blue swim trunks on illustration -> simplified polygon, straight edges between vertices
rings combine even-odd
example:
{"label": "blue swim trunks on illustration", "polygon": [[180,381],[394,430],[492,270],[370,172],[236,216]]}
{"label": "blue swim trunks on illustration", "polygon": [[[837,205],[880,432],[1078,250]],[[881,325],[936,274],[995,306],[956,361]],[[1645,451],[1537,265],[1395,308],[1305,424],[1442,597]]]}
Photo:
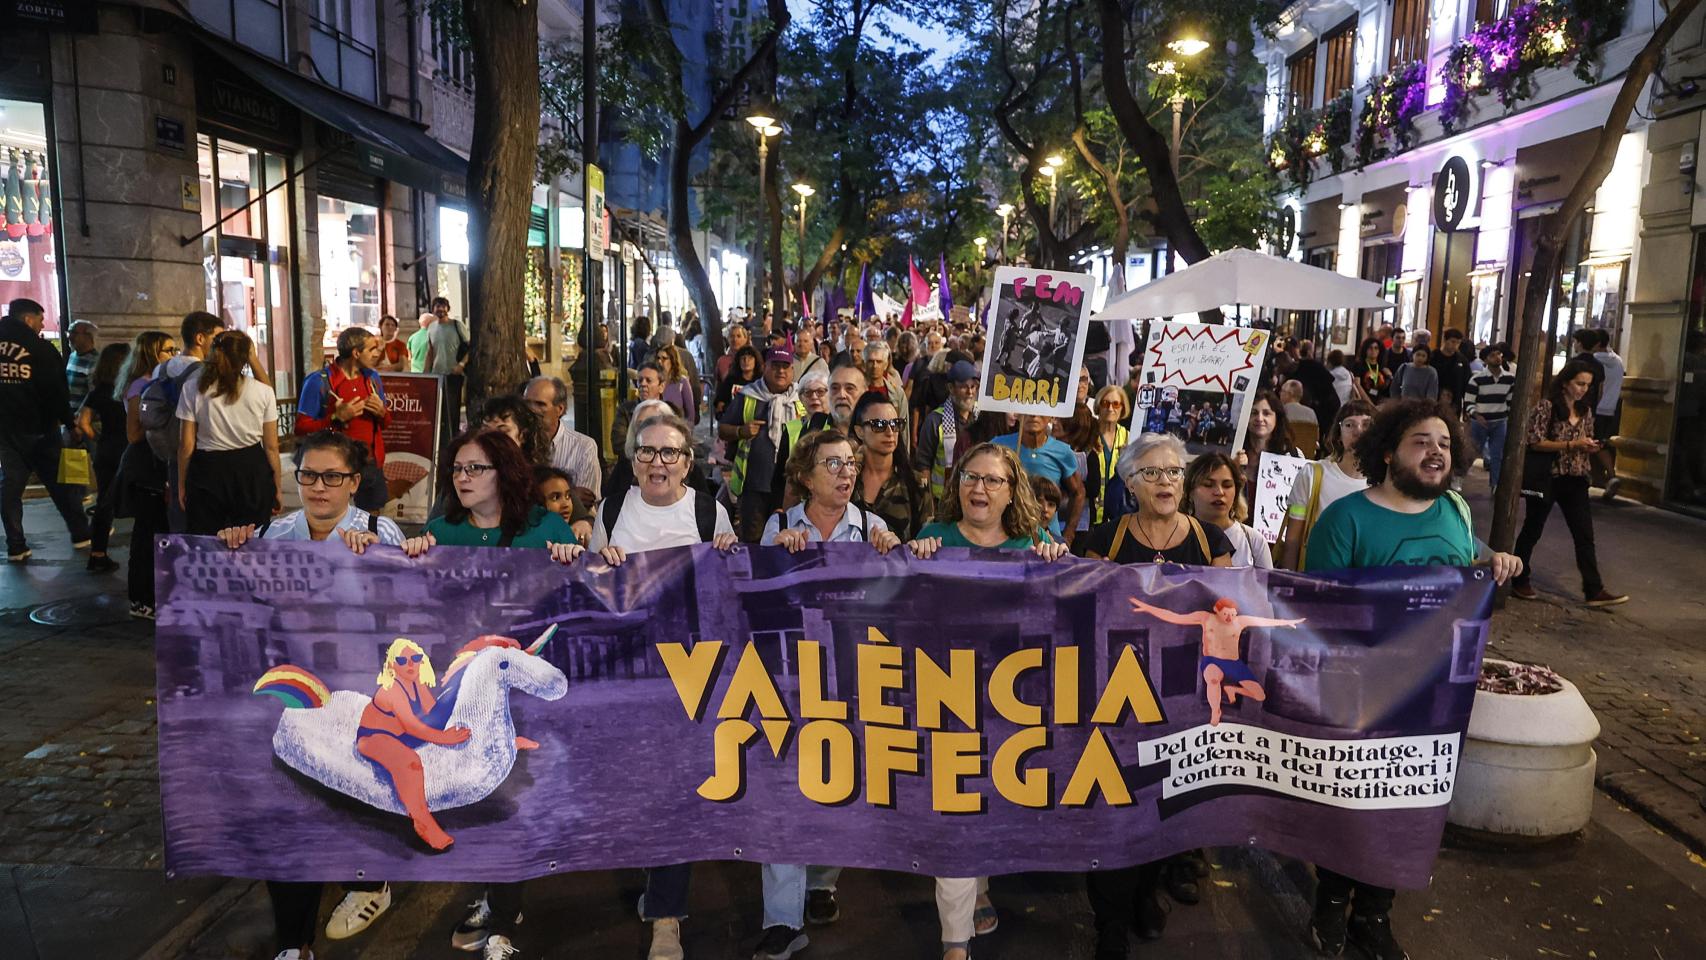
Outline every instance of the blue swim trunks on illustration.
{"label": "blue swim trunks on illustration", "polygon": [[1211,664],[1219,667],[1224,674],[1223,683],[1229,685],[1235,685],[1245,681],[1258,682],[1256,676],[1242,660],[1221,658],[1203,655],[1199,659],[1198,672],[1201,673]]}

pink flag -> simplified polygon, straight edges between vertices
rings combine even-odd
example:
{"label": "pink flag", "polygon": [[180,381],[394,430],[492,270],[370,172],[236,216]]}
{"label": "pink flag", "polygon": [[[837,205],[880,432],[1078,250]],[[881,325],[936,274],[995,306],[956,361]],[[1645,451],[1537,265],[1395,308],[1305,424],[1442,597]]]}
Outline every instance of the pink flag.
{"label": "pink flag", "polygon": [[930,287],[924,276],[918,269],[912,257],[909,254],[909,270],[911,294],[910,301],[916,304],[924,304],[929,302],[930,296]]}
{"label": "pink flag", "polygon": [[901,315],[898,321],[899,326],[903,329],[908,329],[913,325],[914,304],[910,298],[905,304]]}

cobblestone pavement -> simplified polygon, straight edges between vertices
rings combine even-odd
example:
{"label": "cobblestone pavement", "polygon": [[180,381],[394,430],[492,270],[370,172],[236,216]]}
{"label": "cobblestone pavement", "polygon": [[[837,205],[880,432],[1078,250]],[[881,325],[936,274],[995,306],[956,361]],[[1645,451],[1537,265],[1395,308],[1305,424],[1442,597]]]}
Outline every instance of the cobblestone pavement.
{"label": "cobblestone pavement", "polygon": [[[1510,600],[1495,621],[1489,655],[1549,665],[1576,684],[1602,723],[1597,779],[1600,787],[1676,835],[1695,852],[1706,857],[1706,743],[1706,586],[1700,575],[1706,568],[1706,522],[1625,502],[1606,504],[1594,499],[1597,550],[1602,574],[1612,590],[1632,596],[1630,604],[1597,610],[1583,606],[1569,535],[1561,516],[1554,515],[1535,556],[1534,586],[1543,594],[1539,601]],[[1484,498],[1471,497],[1484,532],[1490,510]]]}
{"label": "cobblestone pavement", "polygon": [[[1491,852],[1447,846],[1431,890],[1402,897],[1394,922],[1416,957],[1706,957],[1706,928],[1691,920],[1706,911],[1706,866],[1639,818],[1658,824],[1699,853],[1706,850],[1706,819],[1699,805],[1706,765],[1699,737],[1706,728],[1706,597],[1691,579],[1706,560],[1706,524],[1628,504],[1596,505],[1601,560],[1609,583],[1637,599],[1612,611],[1589,611],[1574,601],[1576,583],[1567,534],[1558,520],[1537,554],[1539,602],[1514,601],[1495,618],[1492,654],[1551,664],[1577,683],[1601,718],[1600,785],[1636,813],[1602,797],[1592,826],[1579,840],[1534,851]],[[165,881],[162,876],[154,737],[152,630],[125,617],[122,575],[89,575],[63,542],[50,542],[55,520],[44,503],[25,508],[37,559],[0,574],[0,848],[0,956],[76,958],[269,956],[269,917],[261,886],[247,881]],[[1225,851],[1204,907],[1176,911],[1164,952],[1209,957],[1303,957],[1310,953],[1297,937],[1307,910],[1307,878],[1300,866],[1255,852]],[[540,881],[525,956],[636,957],[644,954],[644,932],[631,913],[640,876],[625,870]],[[929,884],[917,878],[854,871],[845,882],[846,922],[815,934],[811,957],[932,956],[935,931]],[[1004,926],[978,956],[1087,957],[1089,913],[1077,878],[1028,874],[995,881]],[[323,947],[322,958],[452,956],[442,936],[474,891],[453,884],[400,887],[392,915],[362,939]],[[755,870],[736,864],[710,867],[696,881],[687,943],[695,958],[735,957],[754,940],[758,908]]]}

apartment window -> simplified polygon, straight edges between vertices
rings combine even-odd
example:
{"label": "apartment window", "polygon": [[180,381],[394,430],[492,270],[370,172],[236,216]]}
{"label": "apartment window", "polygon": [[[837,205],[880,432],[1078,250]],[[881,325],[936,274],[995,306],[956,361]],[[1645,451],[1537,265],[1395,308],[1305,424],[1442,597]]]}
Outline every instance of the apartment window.
{"label": "apartment window", "polygon": [[370,102],[378,102],[375,39],[378,30],[374,0],[316,0],[309,18],[310,38],[310,55],[321,79],[329,84]]}
{"label": "apartment window", "polygon": [[1287,87],[1290,109],[1307,110],[1314,108],[1314,80],[1316,64],[1316,45],[1312,43],[1287,60],[1288,83]]}
{"label": "apartment window", "polygon": [[250,49],[279,61],[284,60],[285,50],[282,4],[277,0],[189,0],[190,12],[197,21],[218,35],[229,38]]}
{"label": "apartment window", "polygon": [[1394,0],[1392,10],[1388,70],[1411,61],[1425,59],[1427,54],[1426,46],[1428,37],[1428,0]]}
{"label": "apartment window", "polygon": [[1326,35],[1322,42],[1325,60],[1324,100],[1329,100],[1354,85],[1354,57],[1357,20],[1354,16]]}
{"label": "apartment window", "polygon": [[1501,18],[1504,14],[1507,3],[1502,0],[1476,0],[1475,5],[1474,20],[1475,24],[1487,24]]}
{"label": "apartment window", "polygon": [[431,17],[431,45],[438,78],[469,91],[475,86],[471,51],[456,39],[456,35],[437,14]]}

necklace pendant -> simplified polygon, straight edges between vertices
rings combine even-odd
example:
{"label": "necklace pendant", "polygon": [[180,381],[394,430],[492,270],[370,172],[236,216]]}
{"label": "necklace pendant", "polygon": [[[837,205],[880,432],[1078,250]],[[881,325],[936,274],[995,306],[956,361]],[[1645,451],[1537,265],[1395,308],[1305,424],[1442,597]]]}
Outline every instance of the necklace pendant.
{"label": "necklace pendant", "polygon": [[1165,557],[1158,551],[1153,558],[1153,563],[1160,564],[1166,562]]}

